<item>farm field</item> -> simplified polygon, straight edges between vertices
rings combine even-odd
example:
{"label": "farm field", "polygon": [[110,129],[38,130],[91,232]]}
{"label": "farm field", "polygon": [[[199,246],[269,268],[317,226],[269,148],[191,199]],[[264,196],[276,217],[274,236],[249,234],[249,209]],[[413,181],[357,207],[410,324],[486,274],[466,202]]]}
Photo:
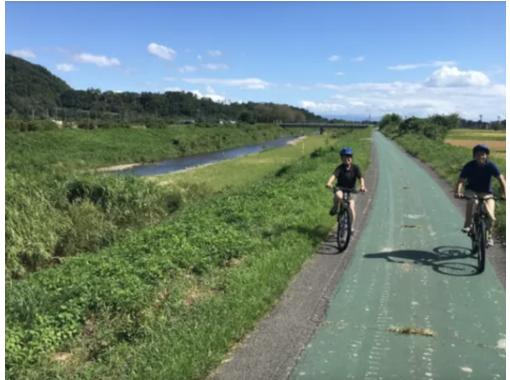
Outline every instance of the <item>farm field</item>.
{"label": "farm field", "polygon": [[451,145],[470,148],[477,144],[485,144],[491,148],[493,157],[506,158],[506,131],[495,131],[479,129],[453,129],[455,130],[450,130],[445,140],[445,142]]}

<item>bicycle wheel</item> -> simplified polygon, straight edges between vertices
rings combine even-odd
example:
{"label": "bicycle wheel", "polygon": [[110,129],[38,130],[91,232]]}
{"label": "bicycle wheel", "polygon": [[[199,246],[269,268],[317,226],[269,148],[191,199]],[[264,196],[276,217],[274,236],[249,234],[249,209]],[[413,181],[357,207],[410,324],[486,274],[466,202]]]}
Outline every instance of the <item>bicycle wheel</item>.
{"label": "bicycle wheel", "polygon": [[338,215],[337,232],[337,243],[339,252],[344,251],[347,247],[350,239],[351,231],[351,219],[348,211],[345,207],[340,210]]}
{"label": "bicycle wheel", "polygon": [[485,258],[487,243],[487,234],[485,222],[483,220],[479,222],[478,228],[478,232],[477,236],[478,240],[479,254],[477,255],[478,263],[478,272],[481,273],[484,271],[485,263]]}

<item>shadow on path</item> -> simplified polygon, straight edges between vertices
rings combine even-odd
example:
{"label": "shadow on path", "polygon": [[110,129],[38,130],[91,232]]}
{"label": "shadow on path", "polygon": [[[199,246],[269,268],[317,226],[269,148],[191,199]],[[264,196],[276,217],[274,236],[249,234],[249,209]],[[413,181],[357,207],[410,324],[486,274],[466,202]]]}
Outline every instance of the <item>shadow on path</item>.
{"label": "shadow on path", "polygon": [[364,254],[364,258],[375,259],[380,258],[392,263],[401,264],[430,266],[435,271],[444,275],[457,276],[472,276],[478,274],[477,266],[465,261],[465,259],[475,259],[469,248],[456,246],[440,246],[435,248],[431,251],[411,250],[413,249]]}

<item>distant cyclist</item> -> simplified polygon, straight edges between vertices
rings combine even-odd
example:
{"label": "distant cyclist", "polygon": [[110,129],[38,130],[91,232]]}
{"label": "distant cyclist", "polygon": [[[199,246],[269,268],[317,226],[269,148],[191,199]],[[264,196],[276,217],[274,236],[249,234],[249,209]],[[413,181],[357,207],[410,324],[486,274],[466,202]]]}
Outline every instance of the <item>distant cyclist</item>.
{"label": "distant cyclist", "polygon": [[[504,177],[496,165],[488,159],[490,152],[489,147],[480,143],[473,148],[473,160],[465,164],[461,172],[455,187],[455,196],[462,199],[464,196],[471,197],[476,194],[480,197],[488,195],[492,195],[491,180],[493,176],[498,179],[501,189],[501,197],[506,199],[506,186]],[[486,199],[485,205],[489,218],[489,237],[486,243],[490,246],[494,245],[492,234],[495,220],[495,203],[494,199]],[[461,230],[466,233],[470,231],[472,223],[474,205],[475,201],[471,199],[467,203],[464,226]],[[466,189],[465,194],[463,190],[464,185]]]}
{"label": "distant cyclist", "polygon": [[[344,147],[339,151],[342,163],[338,166],[336,168],[326,184],[326,187],[332,189],[336,180],[336,188],[345,188],[355,190],[356,180],[360,180],[360,191],[365,192],[366,191],[364,179],[358,165],[353,164],[353,151],[351,147]],[[343,191],[336,189],[333,201],[333,206],[330,211],[330,215],[334,215],[338,212],[338,208],[343,196]],[[355,216],[355,205],[354,194],[352,194],[349,206],[352,218],[352,222],[351,225],[354,226]]]}

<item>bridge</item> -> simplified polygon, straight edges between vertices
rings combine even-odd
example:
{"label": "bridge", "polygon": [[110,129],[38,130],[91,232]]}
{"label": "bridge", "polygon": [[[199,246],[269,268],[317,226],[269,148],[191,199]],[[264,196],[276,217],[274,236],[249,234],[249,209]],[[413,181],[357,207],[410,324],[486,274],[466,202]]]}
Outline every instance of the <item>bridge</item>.
{"label": "bridge", "polygon": [[354,128],[361,129],[369,127],[369,124],[359,123],[331,123],[309,122],[304,122],[300,123],[281,123],[280,126],[284,128],[315,128],[324,129],[337,128],[335,129],[344,128]]}

